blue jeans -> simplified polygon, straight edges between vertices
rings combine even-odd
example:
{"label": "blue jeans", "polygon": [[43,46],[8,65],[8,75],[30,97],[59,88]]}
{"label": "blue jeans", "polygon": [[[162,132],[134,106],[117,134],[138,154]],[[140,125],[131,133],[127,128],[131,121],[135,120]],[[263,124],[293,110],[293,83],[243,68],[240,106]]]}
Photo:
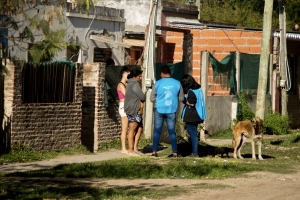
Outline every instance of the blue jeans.
{"label": "blue jeans", "polygon": [[192,154],[197,154],[198,156],[198,140],[197,129],[197,125],[187,124],[186,123],[187,130],[190,136],[191,141],[192,145]]}
{"label": "blue jeans", "polygon": [[162,131],[164,119],[166,122],[169,135],[170,142],[172,147],[172,151],[173,153],[177,153],[177,142],[175,130],[176,118],[176,113],[166,114],[164,114],[158,113],[156,109],[154,109],[154,129],[153,142],[153,146],[152,148],[153,152],[157,152],[161,133]]}

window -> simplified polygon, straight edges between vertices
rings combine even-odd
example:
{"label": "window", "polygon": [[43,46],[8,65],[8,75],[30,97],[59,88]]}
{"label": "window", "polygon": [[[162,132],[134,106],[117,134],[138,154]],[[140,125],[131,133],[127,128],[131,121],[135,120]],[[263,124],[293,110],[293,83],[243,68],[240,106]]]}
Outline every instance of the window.
{"label": "window", "polygon": [[111,58],[112,52],[110,48],[99,48],[95,47],[94,50],[94,55],[93,62],[104,62],[107,60],[105,59]]}

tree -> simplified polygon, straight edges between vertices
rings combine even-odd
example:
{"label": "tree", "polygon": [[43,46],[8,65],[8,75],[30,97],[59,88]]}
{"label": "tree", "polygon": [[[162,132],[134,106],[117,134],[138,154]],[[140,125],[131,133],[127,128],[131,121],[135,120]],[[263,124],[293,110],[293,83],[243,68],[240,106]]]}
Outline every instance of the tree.
{"label": "tree", "polygon": [[[69,46],[78,46],[75,41],[65,41],[65,37],[68,31],[64,28],[53,29],[53,24],[54,22],[64,23],[64,9],[67,4],[67,0],[2,0],[0,7],[0,40],[2,40],[2,44],[5,46],[3,41],[10,41],[12,44],[11,50],[19,49],[21,51],[29,51],[29,60],[37,64],[41,61],[49,61],[62,50]],[[72,4],[73,7],[79,6],[86,12],[95,2],[91,0],[74,0]],[[4,57],[10,57],[10,52],[4,52]],[[24,56],[13,59],[25,60]],[[8,45],[4,48],[8,49]]]}

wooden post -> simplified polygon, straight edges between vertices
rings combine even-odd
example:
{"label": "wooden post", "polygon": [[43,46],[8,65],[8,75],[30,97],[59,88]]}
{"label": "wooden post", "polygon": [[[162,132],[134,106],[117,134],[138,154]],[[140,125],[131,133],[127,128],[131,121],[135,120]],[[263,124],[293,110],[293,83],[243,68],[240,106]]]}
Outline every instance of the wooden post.
{"label": "wooden post", "polygon": [[263,29],[262,38],[261,53],[260,62],[259,75],[258,88],[257,95],[256,112],[256,116],[261,117],[259,118],[264,119],[265,111],[265,107],[266,93],[267,85],[268,65],[270,50],[271,35],[272,23],[273,1],[274,0],[265,0],[264,12],[263,23]]}
{"label": "wooden post", "polygon": [[284,7],[283,5],[279,5],[279,17],[280,35],[280,70],[281,80],[280,78],[281,85],[280,83],[281,91],[281,114],[283,115],[287,115],[287,93],[285,89],[287,77],[286,76],[286,65],[285,44],[286,46],[285,29],[286,29],[284,21],[285,21],[285,12]]}
{"label": "wooden post", "polygon": [[236,85],[237,84],[236,90],[238,97],[240,94],[240,84],[241,86],[240,81],[240,53],[238,52],[236,52],[236,83],[237,81]]}

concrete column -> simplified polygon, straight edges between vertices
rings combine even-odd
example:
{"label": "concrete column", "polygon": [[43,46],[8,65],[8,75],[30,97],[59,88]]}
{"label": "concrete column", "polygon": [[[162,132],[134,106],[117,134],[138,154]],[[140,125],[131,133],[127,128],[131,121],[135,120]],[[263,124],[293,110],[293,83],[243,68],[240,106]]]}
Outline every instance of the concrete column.
{"label": "concrete column", "polygon": [[[207,51],[202,51],[201,54],[201,87],[203,91],[205,103],[206,103],[207,98],[208,82],[208,78],[207,80],[208,75],[208,71],[209,55]],[[202,125],[203,128],[200,131],[200,141],[204,142],[205,140],[205,121]]]}
{"label": "concrete column", "polygon": [[238,52],[236,52],[236,80],[237,86],[236,84],[237,88],[236,86],[237,92],[236,90],[238,97],[240,94],[240,84],[241,86],[240,81],[240,53]]}

